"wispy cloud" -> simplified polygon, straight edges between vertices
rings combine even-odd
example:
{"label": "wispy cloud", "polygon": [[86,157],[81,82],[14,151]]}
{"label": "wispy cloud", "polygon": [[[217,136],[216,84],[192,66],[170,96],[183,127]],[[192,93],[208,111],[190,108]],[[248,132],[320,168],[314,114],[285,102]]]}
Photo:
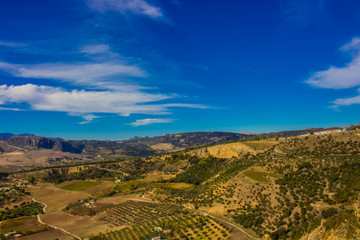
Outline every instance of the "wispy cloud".
{"label": "wispy cloud", "polygon": [[122,13],[130,12],[133,14],[140,15],[144,15],[153,18],[159,18],[163,17],[163,13],[161,9],[160,8],[153,5],[144,0],[88,0],[88,3],[90,7],[98,11],[103,12],[110,10],[118,11]]}
{"label": "wispy cloud", "polygon": [[[71,83],[79,86],[96,87],[106,89],[115,89],[129,87],[131,86],[127,82],[127,77],[144,77],[148,74],[137,66],[129,65],[116,61],[111,62],[93,63],[92,62],[74,63],[49,63],[33,65],[13,64],[4,62],[0,62],[0,70],[8,72],[14,76],[24,78],[47,79],[61,80],[62,81]],[[118,77],[114,81],[114,78],[108,79],[114,76]]]}
{"label": "wispy cloud", "polygon": [[206,106],[193,104],[173,103],[159,103],[160,101],[174,98],[174,95],[159,94],[151,94],[138,91],[129,92],[111,91],[96,91],[74,90],[70,91],[60,88],[48,86],[40,86],[32,84],[25,84],[27,85],[13,86],[4,85],[0,86],[0,104],[22,103],[26,103],[30,105],[31,109],[35,110],[64,112],[83,117],[86,121],[81,123],[87,123],[97,117],[92,113],[110,113],[122,116],[127,116],[134,114],[162,115],[171,113],[170,108],[176,107],[189,108],[206,108]]}
{"label": "wispy cloud", "polygon": [[0,41],[0,46],[15,48],[18,47],[26,47],[27,45],[22,43],[12,42],[4,41]]}
{"label": "wispy cloud", "polygon": [[349,106],[355,104],[360,104],[360,89],[358,89],[358,96],[353,97],[345,98],[338,99],[334,101],[332,106],[329,107],[336,109],[340,107],[341,106]]}
{"label": "wispy cloud", "polygon": [[313,73],[310,78],[306,80],[306,84],[307,83],[315,87],[335,89],[339,89],[350,88],[355,87],[360,85],[360,38],[354,38],[351,42],[343,46],[340,50],[346,51],[355,50],[355,53],[351,62],[342,67],[331,66],[327,69]]}
{"label": "wispy cloud", "polygon": [[78,123],[81,124],[81,125],[89,123],[93,121],[93,119],[99,118],[100,117],[92,114],[88,114],[81,116],[81,117],[85,120]]}
{"label": "wispy cloud", "polygon": [[107,44],[96,44],[94,45],[85,45],[81,47],[77,54],[79,57],[86,58],[86,61],[80,62],[70,62],[66,63],[60,62],[36,64],[15,64],[7,62],[0,62],[0,70],[7,72],[16,77],[25,78],[58,80],[80,86],[102,89],[120,89],[124,90],[128,88],[132,89],[143,88],[129,82],[129,78],[143,78],[147,76],[147,72],[136,65],[127,63],[119,54],[113,52]]}
{"label": "wispy cloud", "polygon": [[22,111],[22,109],[18,108],[14,108],[0,107],[0,110],[9,111]]}
{"label": "wispy cloud", "polygon": [[94,44],[92,45],[84,45],[80,50],[81,53],[92,54],[102,54],[107,53],[105,54],[112,53],[110,49],[109,45],[105,44]]}
{"label": "wispy cloud", "polygon": [[148,125],[156,123],[169,123],[174,121],[173,119],[165,118],[161,119],[157,118],[149,118],[145,119],[140,119],[135,121],[135,122],[129,124],[135,127]]}
{"label": "wispy cloud", "polygon": [[287,21],[292,24],[301,27],[305,27],[307,26],[316,19],[323,10],[324,8],[324,0],[282,0],[281,3],[281,8],[284,16]]}

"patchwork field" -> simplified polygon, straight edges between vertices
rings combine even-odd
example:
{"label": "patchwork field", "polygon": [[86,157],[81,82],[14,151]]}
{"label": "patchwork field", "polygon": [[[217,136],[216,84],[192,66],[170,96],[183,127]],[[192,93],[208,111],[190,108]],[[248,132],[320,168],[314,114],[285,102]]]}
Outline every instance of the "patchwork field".
{"label": "patchwork field", "polygon": [[44,231],[48,229],[49,228],[41,224],[37,221],[36,216],[27,216],[25,217],[21,217],[13,219],[8,220],[1,223],[0,224],[1,235],[6,233],[15,231],[20,234],[23,235],[27,235],[33,233]]}

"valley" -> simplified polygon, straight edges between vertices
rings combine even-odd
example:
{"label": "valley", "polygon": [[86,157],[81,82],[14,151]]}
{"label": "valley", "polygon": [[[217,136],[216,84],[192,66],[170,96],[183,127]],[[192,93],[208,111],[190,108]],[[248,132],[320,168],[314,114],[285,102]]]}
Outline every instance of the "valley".
{"label": "valley", "polygon": [[312,131],[294,136],[259,136],[202,146],[185,147],[178,151],[171,151],[142,157],[120,158],[112,158],[96,161],[92,160],[59,165],[41,165],[1,173],[0,191],[1,239],[85,239],[94,240],[107,239],[195,239],[356,239],[360,237],[360,197],[360,131],[356,126],[347,128]]}

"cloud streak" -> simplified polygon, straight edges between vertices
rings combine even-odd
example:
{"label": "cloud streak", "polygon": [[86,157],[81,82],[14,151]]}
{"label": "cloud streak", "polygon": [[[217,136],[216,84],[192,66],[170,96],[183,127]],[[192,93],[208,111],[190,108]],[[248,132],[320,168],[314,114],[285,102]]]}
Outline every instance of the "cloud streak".
{"label": "cloud streak", "polygon": [[165,118],[161,119],[157,118],[149,118],[145,119],[140,119],[135,121],[135,122],[129,124],[132,126],[136,127],[140,126],[144,126],[156,123],[169,123],[174,121],[173,119]]}
{"label": "cloud streak", "polygon": [[[111,61],[113,62],[91,63],[93,62],[75,63],[52,63],[32,65],[27,65],[13,64],[4,62],[0,62],[0,69],[9,73],[16,77],[24,78],[47,79],[59,80],[64,82],[68,82],[80,86],[97,87],[105,89],[116,89],[130,87],[128,83],[124,83],[128,77],[146,77],[147,73],[141,69],[139,67],[125,64],[118,61]],[[107,78],[117,76],[117,80],[106,80]]]}
{"label": "cloud streak", "polygon": [[4,104],[19,103],[25,103],[29,104],[30,108],[34,110],[66,112],[72,115],[80,116],[85,120],[82,124],[87,123],[99,117],[93,114],[116,114],[120,116],[128,116],[132,114],[138,114],[157,115],[170,114],[170,108],[178,107],[185,108],[207,108],[206,106],[194,104],[174,103],[159,103],[160,101],[172,99],[175,95],[157,94],[151,94],[138,91],[130,92],[108,91],[96,91],[76,90],[68,91],[61,88],[48,86],[40,86],[31,84],[17,86],[11,85],[4,85],[0,86],[0,105]]}
{"label": "cloud streak", "polygon": [[305,27],[312,23],[314,19],[318,18],[324,7],[324,0],[284,0],[281,2],[281,6],[283,14],[286,20],[290,23],[300,27]]}
{"label": "cloud streak", "polygon": [[125,13],[129,12],[136,15],[142,15],[147,16],[153,18],[161,18],[163,17],[163,13],[161,9],[148,3],[147,1],[143,0],[88,0],[88,6],[100,12],[104,12],[110,10],[118,11],[119,12],[124,14]]}
{"label": "cloud streak", "polygon": [[[352,88],[360,86],[360,38],[354,38],[349,42],[339,49],[345,52],[352,52],[353,56],[352,60],[343,67],[330,66],[328,69],[316,72],[311,75],[306,81],[306,83],[314,87],[330,89],[345,89]],[[353,97],[345,98],[341,98],[334,101],[331,107],[336,109],[340,106],[349,106],[355,104],[360,104],[360,95]],[[360,93],[360,89],[358,89],[359,94]]]}
{"label": "cloud streak", "polygon": [[0,42],[0,46],[9,47],[11,48],[24,47],[28,45],[20,43],[15,42],[1,41]]}
{"label": "cloud streak", "polygon": [[341,106],[349,106],[355,104],[360,104],[360,89],[357,90],[359,95],[354,97],[345,98],[341,98],[334,101],[332,106],[329,107],[336,109],[337,109]]}

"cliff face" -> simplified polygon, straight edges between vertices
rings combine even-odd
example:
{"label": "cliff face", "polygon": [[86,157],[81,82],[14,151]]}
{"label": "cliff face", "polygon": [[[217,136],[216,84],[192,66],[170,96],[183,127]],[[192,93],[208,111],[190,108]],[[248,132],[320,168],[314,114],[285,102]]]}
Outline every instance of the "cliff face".
{"label": "cliff face", "polygon": [[41,178],[46,177],[53,175],[65,175],[73,173],[77,173],[83,171],[92,167],[93,166],[82,165],[84,166],[79,166],[63,167],[48,169],[44,169],[36,171],[30,172],[16,173],[11,175],[11,178],[21,178],[26,179],[32,176],[37,178]]}
{"label": "cliff face", "polygon": [[210,157],[210,156],[218,158],[228,158],[237,157],[243,154],[250,153],[255,155],[259,153],[263,152],[278,144],[278,141],[270,140],[258,140],[258,141],[238,142],[218,145],[206,147],[189,151],[188,154],[195,155],[199,157]]}
{"label": "cliff face", "polygon": [[11,145],[20,147],[31,148],[40,148],[51,149],[57,151],[67,152],[74,153],[81,153],[83,148],[83,146],[74,146],[71,144],[63,140],[58,139],[54,139],[35,136],[37,137],[19,136],[14,136],[10,138],[6,141]]}

